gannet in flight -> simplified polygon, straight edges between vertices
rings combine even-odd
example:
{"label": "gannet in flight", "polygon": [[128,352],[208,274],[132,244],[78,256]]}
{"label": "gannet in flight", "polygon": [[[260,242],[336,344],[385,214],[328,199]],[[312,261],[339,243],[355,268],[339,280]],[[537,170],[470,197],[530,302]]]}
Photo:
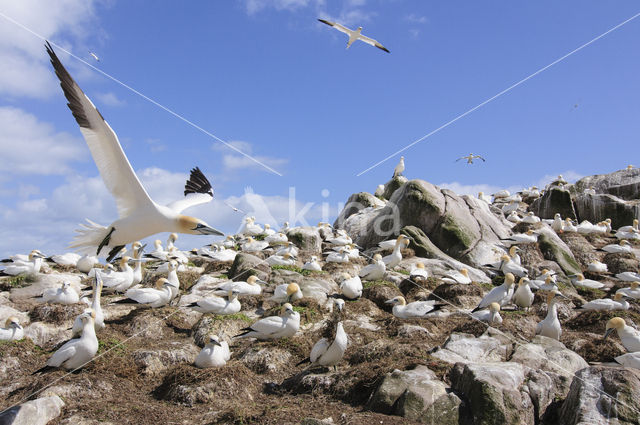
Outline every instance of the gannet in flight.
{"label": "gannet in flight", "polygon": [[349,38],[347,45],[347,50],[354,41],[360,40],[368,44],[378,48],[390,54],[390,51],[377,41],[371,38],[365,36],[361,34],[362,27],[358,27],[357,30],[352,30],[340,24],[332,22],[322,19],[317,20],[332,27],[343,33],[348,34]]}
{"label": "gannet in flight", "polygon": [[100,62],[100,60],[98,56],[94,53],[93,52],[89,52],[90,55],[98,62]]}
{"label": "gannet in flight", "polygon": [[467,164],[473,164],[473,160],[476,159],[480,159],[484,162],[486,162],[486,161],[483,157],[479,155],[474,155],[473,153],[469,154],[469,155],[458,158],[455,162],[457,162],[462,159],[466,159],[467,160]]}
{"label": "gannet in flight", "polygon": [[182,215],[182,211],[190,207],[209,202],[213,199],[213,188],[199,168],[192,169],[184,191],[185,198],[165,206],[159,205],[151,199],[140,182],[123,151],[117,136],[90,100],[83,92],[64,67],[47,41],[46,48],[70,108],[90,149],[93,158],[107,188],[115,198],[120,218],[107,227],[99,225],[88,220],[88,225],[83,225],[71,246],[87,254],[97,247],[96,255],[106,246],[110,251],[108,260],[112,259],[121,248],[127,244],[160,232],[172,232],[208,235],[225,235],[198,218]]}

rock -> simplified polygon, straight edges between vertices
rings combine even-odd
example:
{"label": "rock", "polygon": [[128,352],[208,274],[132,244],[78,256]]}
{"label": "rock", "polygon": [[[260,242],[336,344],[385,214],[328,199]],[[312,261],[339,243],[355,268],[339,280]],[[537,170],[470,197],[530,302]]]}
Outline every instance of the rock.
{"label": "rock", "polygon": [[280,348],[267,346],[261,348],[251,347],[240,357],[240,361],[250,369],[256,373],[261,374],[276,372],[288,368],[290,360],[292,356],[290,352]]}
{"label": "rock", "polygon": [[430,355],[451,364],[456,363],[484,363],[505,361],[511,350],[511,347],[506,345],[499,339],[485,335],[476,338],[472,334],[452,333],[443,346]]}
{"label": "rock", "polygon": [[538,240],[539,247],[545,258],[548,260],[554,261],[561,267],[565,274],[577,274],[582,272],[580,267],[568,246],[562,241],[549,225],[544,224],[536,230],[539,233]]}
{"label": "rock", "polygon": [[269,265],[259,258],[253,255],[246,253],[238,253],[236,256],[232,266],[229,271],[228,276],[232,279],[238,281],[246,281],[247,278],[252,275],[257,275],[260,280],[268,281],[271,273],[271,269]]}
{"label": "rock", "polygon": [[640,266],[640,262],[634,253],[607,253],[604,257],[602,261],[603,263],[607,264],[608,271],[613,274],[634,270],[638,270]]}
{"label": "rock", "polygon": [[31,339],[36,346],[51,348],[67,340],[71,337],[71,329],[72,323],[68,321],[68,326],[53,325],[51,324],[40,322],[34,322],[24,328],[24,333],[25,337]]}
{"label": "rock", "polygon": [[[4,321],[9,317],[14,316],[18,318],[22,326],[25,327],[30,321],[29,315],[27,313],[17,310],[9,305],[0,305],[0,320]],[[1,324],[4,328],[4,323],[0,323]]]}
{"label": "rock", "polygon": [[192,329],[192,334],[194,339],[194,343],[199,347],[204,347],[210,334],[215,334],[224,339],[229,339],[235,335],[241,333],[241,329],[253,324],[253,319],[247,320],[249,318],[239,319],[230,319],[229,316],[218,316],[206,314],[196,323]]}
{"label": "rock", "polygon": [[544,194],[530,205],[529,210],[542,219],[553,219],[556,213],[560,213],[563,219],[568,218],[575,220],[577,219],[576,213],[574,209],[570,191],[564,188],[557,186],[555,186],[544,192]]}
{"label": "rock", "polygon": [[275,269],[271,271],[271,276],[269,282],[270,286],[278,286],[276,285],[295,283],[300,284],[303,278],[301,274],[291,270],[283,269]]}
{"label": "rock", "polygon": [[321,420],[313,418],[307,418],[303,419],[300,423],[300,425],[330,425],[334,424],[334,420],[330,417],[325,419]]}
{"label": "rock", "polygon": [[576,211],[580,221],[587,220],[593,223],[599,222],[609,218],[612,220],[612,228],[615,229],[632,223],[634,219],[640,219],[640,202],[638,199],[632,200],[624,200],[613,195],[605,194],[588,195],[582,194],[575,197],[575,201]]}
{"label": "rock", "polygon": [[609,174],[588,176],[577,181],[574,186],[577,193],[581,193],[586,189],[593,186],[597,193],[605,193],[613,195],[626,200],[640,199],[640,169],[635,168],[630,170],[626,169],[617,171]]}
{"label": "rock", "polygon": [[287,232],[287,238],[301,249],[311,251],[316,253],[321,251],[321,247],[322,239],[317,227],[305,226],[307,227],[297,227],[292,229]]}
{"label": "rock", "polygon": [[35,281],[31,285],[12,289],[11,292],[10,298],[13,302],[41,296],[45,289],[59,287],[64,282],[69,282],[72,288],[78,292],[80,292],[81,281],[82,279],[78,274],[63,273],[41,274],[40,272],[37,276]]}
{"label": "rock", "polygon": [[444,283],[435,288],[429,298],[429,299],[439,301],[445,300],[447,302],[460,307],[472,309],[478,305],[484,295],[482,289],[478,286],[472,284],[468,285],[452,284]]}
{"label": "rock", "polygon": [[571,385],[570,390],[559,412],[559,423],[570,425],[616,424],[620,425],[640,423],[640,413],[638,409],[638,401],[640,397],[640,371],[628,368],[601,366],[594,366],[578,371]]}
{"label": "rock", "polygon": [[456,363],[450,374],[451,386],[453,390],[465,396],[463,400],[468,401],[474,425],[505,424],[523,425],[528,424],[534,424],[534,412],[532,402],[523,386],[526,376],[525,367],[517,363],[499,362],[501,363]]}
{"label": "rock", "polygon": [[394,177],[384,185],[384,190],[382,196],[383,198],[388,200],[392,198],[393,194],[401,187],[408,182],[407,178],[401,175]]}
{"label": "rock", "polygon": [[353,215],[367,208],[380,207],[384,206],[385,202],[366,192],[361,192],[352,195],[349,197],[345,206],[332,226],[335,228],[342,228],[346,220]]}
{"label": "rock", "polygon": [[371,396],[366,406],[369,410],[389,414],[393,414],[424,423],[459,424],[459,412],[462,401],[454,394],[448,392],[445,384],[437,379],[436,375],[424,365],[418,365],[415,369],[403,371],[395,370],[384,377],[382,383]]}
{"label": "rock", "polygon": [[132,358],[137,367],[139,367],[144,375],[155,375],[166,370],[172,365],[180,363],[185,363],[192,364],[200,350],[196,346],[177,343],[171,343],[176,347],[168,350],[149,350],[141,349],[137,350],[132,353]]}
{"label": "rock", "polygon": [[598,256],[596,255],[595,250],[591,244],[582,234],[575,232],[571,232],[567,233],[564,233],[558,236],[567,244],[574,257],[581,267],[586,268],[591,261],[598,260]]}
{"label": "rock", "polygon": [[383,284],[375,284],[368,287],[364,289],[362,297],[366,298],[372,301],[380,308],[386,311],[391,312],[392,305],[385,303],[386,301],[402,294],[398,288],[391,283],[387,283]]}
{"label": "rock", "polygon": [[59,416],[62,411],[62,407],[66,404],[57,396],[44,397],[29,401],[7,410],[0,414],[0,424],[5,425],[44,425]]}

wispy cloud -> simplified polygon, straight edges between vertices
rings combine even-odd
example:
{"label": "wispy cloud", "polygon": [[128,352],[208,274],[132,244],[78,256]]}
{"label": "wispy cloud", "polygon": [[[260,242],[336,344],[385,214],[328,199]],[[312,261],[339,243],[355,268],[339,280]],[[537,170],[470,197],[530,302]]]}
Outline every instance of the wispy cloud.
{"label": "wispy cloud", "polygon": [[164,151],[167,149],[167,146],[160,141],[160,139],[149,138],[144,140],[144,143],[148,145],[150,150],[152,153],[156,153]]}
{"label": "wispy cloud", "polygon": [[115,107],[124,106],[126,102],[118,98],[115,94],[111,92],[105,93],[99,93],[95,95],[98,101],[102,104],[109,106]]}
{"label": "wispy cloud", "polygon": [[223,165],[226,170],[255,169],[257,170],[268,171],[262,164],[274,169],[279,169],[290,161],[285,158],[279,158],[254,154],[254,150],[251,143],[244,141],[231,141],[228,144],[250,156],[245,156],[237,154],[231,149],[225,145],[217,144],[212,145],[212,149],[219,151],[226,152],[223,156]]}
{"label": "wispy cloud", "polygon": [[410,23],[415,24],[423,24],[428,22],[427,18],[424,16],[414,14],[410,14],[405,16],[405,20]]}
{"label": "wispy cloud", "polygon": [[283,10],[292,11],[312,5],[319,6],[320,4],[324,4],[324,0],[242,0],[245,4],[246,11],[249,15],[253,15],[267,8],[273,8],[277,10]]}

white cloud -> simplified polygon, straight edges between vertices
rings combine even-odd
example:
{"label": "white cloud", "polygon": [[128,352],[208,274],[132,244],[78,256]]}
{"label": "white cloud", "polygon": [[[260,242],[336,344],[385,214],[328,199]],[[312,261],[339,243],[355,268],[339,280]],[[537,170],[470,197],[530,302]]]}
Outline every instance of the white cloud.
{"label": "white cloud", "polygon": [[[369,22],[375,13],[365,9],[367,0],[347,0],[343,2],[337,16],[333,11],[331,12],[327,9],[328,2],[325,0],[241,0],[245,5],[246,10],[249,15],[254,15],[265,10],[272,9],[279,11],[295,12],[307,8],[313,8],[317,16],[349,26],[362,24],[364,22]],[[337,2],[330,2],[330,6],[335,6]]]}
{"label": "white cloud", "polygon": [[[44,51],[44,41],[4,18],[0,16],[0,55],[3,65],[0,69],[0,93],[13,97],[25,96],[35,98],[45,98],[59,90]],[[40,0],[0,0],[0,12],[10,18],[48,39],[53,41],[69,49],[76,45],[78,50],[85,49],[83,42],[91,34],[100,33],[94,11],[95,0],[62,0],[58,1]]]}
{"label": "white cloud", "polygon": [[306,7],[310,5],[316,5],[323,4],[325,0],[244,0],[247,13],[250,15],[257,13],[267,8],[273,8],[280,11],[281,10],[294,11],[298,9]]}
{"label": "white cloud", "polygon": [[410,23],[417,24],[423,24],[427,22],[428,21],[426,17],[414,14],[410,14],[405,16],[405,20]]}
{"label": "white cloud", "polygon": [[28,174],[51,175],[61,175],[70,172],[69,163],[85,159],[87,152],[86,145],[82,139],[63,132],[56,132],[52,125],[38,120],[35,116],[17,108],[9,107],[0,107],[0,149],[3,153],[3,158],[0,162],[0,175]]}
{"label": "white cloud", "polygon": [[103,104],[108,106],[117,107],[122,106],[126,104],[126,102],[118,98],[115,94],[111,92],[105,93],[99,93],[95,95],[98,101]]}
{"label": "white cloud", "polygon": [[556,180],[560,174],[563,176],[564,180],[570,183],[574,183],[585,176],[572,170],[566,170],[568,171],[561,172],[557,174],[548,174],[543,177],[534,184],[536,186],[539,188],[544,188],[548,184]]}
{"label": "white cloud", "polygon": [[[243,141],[231,141],[225,145],[220,143],[214,143],[211,148],[217,151],[229,152],[223,156],[223,165],[226,170],[253,169],[269,172],[270,171],[266,166],[281,172],[279,168],[287,164],[289,160],[285,158],[280,158],[257,155],[252,154],[254,150],[251,143]],[[235,150],[236,149],[246,155],[243,155]],[[228,145],[233,146],[231,149]]]}

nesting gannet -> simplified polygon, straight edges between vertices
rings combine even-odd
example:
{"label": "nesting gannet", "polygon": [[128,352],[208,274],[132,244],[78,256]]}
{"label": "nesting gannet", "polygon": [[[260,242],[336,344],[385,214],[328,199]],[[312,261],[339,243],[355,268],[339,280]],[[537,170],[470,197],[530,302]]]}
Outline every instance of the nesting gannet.
{"label": "nesting gannet", "polygon": [[253,239],[250,235],[245,241],[245,242],[241,244],[241,250],[245,252],[257,252],[261,251],[265,249],[269,246],[269,243],[265,241],[258,241]]}
{"label": "nesting gannet", "polygon": [[616,293],[620,292],[626,295],[631,298],[636,299],[640,299],[640,282],[636,281],[637,282],[631,282],[630,287],[626,288],[622,288],[617,290]]}
{"label": "nesting gannet", "polygon": [[348,263],[350,260],[347,251],[343,248],[338,252],[330,252],[325,261],[329,263],[329,262],[340,263]]}
{"label": "nesting gannet", "polygon": [[398,265],[402,259],[402,255],[401,250],[409,245],[410,241],[409,237],[405,235],[400,235],[397,239],[394,249],[392,253],[382,258],[382,260],[387,268],[392,268]]}
{"label": "nesting gannet", "polygon": [[86,274],[90,272],[93,267],[99,262],[97,257],[85,254],[80,258],[76,264],[76,268],[81,272]]}
{"label": "nesting gannet", "polygon": [[347,245],[353,243],[352,239],[348,235],[341,232],[337,235],[338,236],[332,238],[328,238],[326,241],[331,245],[338,246],[342,246]]}
{"label": "nesting gannet", "polygon": [[298,365],[302,364],[308,361],[313,365],[330,366],[334,366],[334,369],[343,357],[348,345],[348,337],[343,327],[343,323],[339,321],[336,326],[335,337],[332,343],[326,338],[322,338],[315,343],[310,353],[309,358],[302,361],[297,364]]}
{"label": "nesting gannet", "polygon": [[142,261],[140,261],[143,253],[143,248],[142,244],[138,241],[137,241],[132,244],[133,258],[136,262],[135,266],[133,270],[133,276],[132,285],[136,285],[141,283],[143,277],[142,274]]}
{"label": "nesting gannet", "polygon": [[384,302],[393,305],[392,311],[394,316],[403,319],[416,318],[420,318],[439,309],[442,305],[433,300],[425,301],[415,301],[407,304],[405,298],[401,296],[398,296]]}
{"label": "nesting gannet", "polygon": [[257,276],[253,275],[248,277],[246,281],[230,281],[222,283],[216,287],[217,291],[213,293],[216,295],[226,295],[230,291],[234,290],[238,291],[239,295],[258,295],[262,292],[262,288],[259,284],[267,284],[267,282],[260,280]]}
{"label": "nesting gannet", "polygon": [[640,369],[640,352],[636,352],[632,353],[628,353],[620,356],[615,357],[614,360],[619,364],[623,366],[638,369]]}
{"label": "nesting gannet", "polygon": [[465,162],[468,164],[473,164],[473,160],[476,159],[480,159],[484,162],[486,162],[486,161],[483,157],[479,155],[474,155],[473,153],[469,154],[469,155],[458,158],[455,162],[457,162],[463,159],[464,159],[468,160]]}
{"label": "nesting gannet", "polygon": [[340,284],[340,291],[342,295],[351,300],[359,298],[362,296],[363,287],[362,282],[359,276],[352,277],[347,273],[342,273],[342,280]]}
{"label": "nesting gannet", "polygon": [[266,237],[264,240],[266,242],[273,246],[274,245],[285,244],[288,242],[288,238],[285,233],[279,232]]}
{"label": "nesting gannet", "polygon": [[622,272],[616,274],[616,278],[623,281],[632,282],[640,281],[640,273],[632,272]]}
{"label": "nesting gannet", "polygon": [[446,277],[442,278],[442,281],[452,284],[469,284],[473,281],[470,279],[467,268],[463,268],[459,271],[455,270],[447,273]]}
{"label": "nesting gannet", "polygon": [[530,243],[537,242],[538,235],[531,229],[530,229],[525,232],[526,233],[516,234],[513,235],[508,238],[501,238],[505,245],[509,247],[512,245],[524,243]]}
{"label": "nesting gannet", "polygon": [[504,202],[508,202],[512,203],[513,202],[518,203],[522,202],[522,196],[516,193],[516,194],[511,195],[504,198],[503,199]]}
{"label": "nesting gannet", "polygon": [[376,189],[373,195],[379,198],[382,198],[384,194],[384,189],[385,189],[383,184],[379,184]]}
{"label": "nesting gannet", "polygon": [[585,279],[584,275],[579,273],[575,275],[570,276],[571,281],[573,285],[583,287],[594,289],[598,289],[606,286],[602,283],[594,280],[589,279]]}
{"label": "nesting gannet", "polygon": [[167,304],[171,301],[171,283],[165,278],[160,278],[156,283],[156,288],[133,288],[129,289],[124,293],[127,298],[114,302],[121,304],[134,304],[147,305],[153,308],[161,307]]}
{"label": "nesting gannet", "polygon": [[640,331],[637,330],[627,325],[623,319],[619,317],[614,317],[607,322],[604,336],[604,340],[615,330],[618,334],[623,345],[627,351],[631,353],[636,352],[640,352]]}
{"label": "nesting gannet", "polygon": [[511,195],[509,191],[505,189],[504,189],[497,192],[492,195],[494,200],[494,202],[499,199],[503,199],[508,197]]}
{"label": "nesting gannet", "polygon": [[271,266],[277,265],[294,266],[296,262],[295,258],[292,257],[290,253],[287,252],[282,255],[275,254],[267,258],[265,262]]}
{"label": "nesting gannet", "polygon": [[538,223],[542,220],[537,216],[535,216],[535,214],[531,211],[530,211],[523,217],[522,222],[529,224],[533,224]]}
{"label": "nesting gannet", "polygon": [[298,284],[294,283],[288,284],[282,284],[275,287],[274,294],[271,298],[271,300],[280,303],[290,302],[298,300],[302,298],[303,296],[302,292]]}
{"label": "nesting gannet", "polygon": [[220,338],[216,335],[210,335],[207,343],[197,356],[194,362],[194,365],[199,368],[203,368],[220,367],[224,366],[229,359],[231,354],[228,343],[225,341],[220,341]]}
{"label": "nesting gannet", "polygon": [[227,292],[227,299],[221,297],[215,296],[206,297],[196,302],[186,305],[197,311],[205,313],[213,313],[221,315],[226,315],[238,313],[241,309],[241,305],[238,299],[239,291],[235,290]]}
{"label": "nesting gannet", "polygon": [[33,250],[28,256],[27,260],[23,261],[18,259],[15,260],[4,268],[0,273],[0,275],[7,275],[16,276],[22,274],[34,275],[39,273],[42,263],[43,259],[45,256],[37,250]]}
{"label": "nesting gannet", "polygon": [[509,203],[503,206],[502,205],[501,211],[506,214],[510,214],[517,211],[520,205],[520,201],[510,201]]}
{"label": "nesting gannet", "polygon": [[175,248],[174,242],[175,243],[176,242],[178,238],[178,234],[174,232],[169,235],[166,246],[166,250],[169,251],[173,248]]}
{"label": "nesting gannet", "polygon": [[284,233],[285,234],[290,230],[289,223],[288,221],[285,221],[282,226],[279,230],[280,233]]}
{"label": "nesting gannet", "polygon": [[51,261],[58,265],[63,266],[73,266],[75,267],[78,261],[82,257],[76,253],[66,253],[59,255],[53,255],[46,260]]}
{"label": "nesting gannet", "polygon": [[234,261],[238,253],[232,249],[228,249],[223,246],[219,247],[216,246],[215,250],[209,253],[209,257],[216,261],[225,262]]}
{"label": "nesting gannet", "polygon": [[293,257],[297,257],[299,252],[298,249],[293,242],[288,242],[286,247],[284,247],[276,251],[276,255],[285,256],[283,255],[288,254]]}
{"label": "nesting gannet", "polygon": [[609,298],[595,299],[584,304],[576,309],[583,310],[628,310],[630,306],[628,302],[625,298],[630,298],[624,293],[620,292],[615,294],[613,298]]}
{"label": "nesting gannet", "polygon": [[626,240],[621,240],[619,244],[611,244],[604,246],[598,250],[610,253],[630,253],[632,252],[632,248],[630,243]]}
{"label": "nesting gannet", "polygon": [[388,53],[390,51],[377,41],[371,38],[365,36],[361,34],[362,27],[358,27],[356,30],[352,30],[338,23],[335,23],[327,20],[321,19],[317,20],[321,22],[334,28],[339,31],[344,33],[348,35],[349,39],[347,45],[347,50],[351,45],[351,44],[358,40],[362,41],[370,45],[378,48]]}
{"label": "nesting gannet", "polygon": [[487,204],[491,204],[491,197],[484,194],[482,191],[478,193],[478,199],[487,203]]}
{"label": "nesting gannet", "polygon": [[154,250],[144,255],[147,258],[151,258],[160,260],[165,261],[167,261],[168,251],[163,248],[162,241],[158,239],[154,241]]}
{"label": "nesting gannet", "polygon": [[404,170],[405,170],[404,158],[405,157],[401,156],[399,161],[395,168],[394,169],[393,178],[403,175]]}
{"label": "nesting gannet", "polygon": [[518,277],[525,277],[528,273],[527,269],[521,266],[515,262],[512,258],[507,255],[503,255],[501,258],[501,264],[499,268],[503,273],[511,273]]}
{"label": "nesting gannet", "polygon": [[536,326],[536,335],[540,335],[554,339],[559,340],[562,332],[561,325],[557,315],[557,302],[564,297],[559,291],[550,291],[547,297],[548,308],[546,317]]}
{"label": "nesting gannet", "polygon": [[488,307],[492,302],[496,302],[502,306],[508,304],[511,300],[513,292],[513,287],[515,280],[515,276],[511,273],[506,273],[503,284],[492,289],[485,295],[477,307],[472,312]]}
{"label": "nesting gannet", "polygon": [[0,328],[0,341],[19,340],[23,339],[24,335],[23,329],[19,322],[19,318],[12,316],[6,319],[4,328]]}
{"label": "nesting gannet", "polygon": [[429,277],[428,272],[425,268],[424,263],[420,262],[413,265],[411,270],[409,274],[410,278],[415,280],[418,279],[426,279]]}
{"label": "nesting gannet", "polygon": [[557,233],[562,233],[563,231],[564,223],[559,213],[555,213],[553,221],[551,224],[551,228]]}
{"label": "nesting gannet", "polygon": [[586,234],[595,233],[596,231],[595,225],[594,225],[590,222],[587,220],[583,220],[577,227],[577,232],[582,234]]}
{"label": "nesting gannet", "polygon": [[203,235],[225,235],[198,218],[182,215],[182,211],[190,207],[208,202],[213,199],[213,190],[208,180],[197,167],[192,170],[184,191],[185,198],[162,207],[151,199],[137,177],[124,153],[116,135],[89,99],[83,92],[64,67],[48,43],[46,48],[70,108],[88,145],[97,167],[107,188],[115,198],[118,209],[119,218],[107,227],[89,221],[79,232],[71,246],[87,253],[97,248],[96,255],[105,247],[110,250],[109,256],[118,251],[122,246],[160,232],[173,232]]}
{"label": "nesting gannet", "polygon": [[518,214],[516,210],[512,210],[508,215],[506,219],[511,222],[516,224],[521,222],[522,220]]}
{"label": "nesting gannet", "polygon": [[558,290],[558,286],[556,282],[555,276],[547,276],[541,285],[539,280],[530,281],[530,286],[538,290],[547,291],[551,291]]}
{"label": "nesting gannet", "polygon": [[488,323],[490,325],[495,325],[502,324],[503,320],[499,313],[500,311],[500,304],[494,302],[489,305],[488,308],[471,313],[472,317],[477,320]]}
{"label": "nesting gannet", "polygon": [[221,242],[222,246],[225,248],[230,249],[234,249],[236,245],[236,241],[233,236],[229,235],[225,238],[225,240]]}
{"label": "nesting gannet", "polygon": [[591,272],[600,273],[604,273],[608,272],[608,269],[607,264],[601,262],[597,260],[593,260],[595,261],[590,262],[587,267],[587,271]]}
{"label": "nesting gannet", "polygon": [[34,374],[44,372],[61,367],[68,370],[73,370],[81,367],[91,360],[98,350],[99,346],[95,332],[94,321],[94,312],[90,310],[80,315],[83,326],[80,338],[75,338],[70,340],[63,345],[49,358],[44,367],[34,372]]}
{"label": "nesting gannet", "polygon": [[386,271],[386,267],[384,263],[380,254],[375,254],[373,258],[373,263],[366,266],[361,269],[358,274],[361,279],[370,281],[383,279]]}
{"label": "nesting gannet", "polygon": [[617,229],[617,232],[636,232],[640,230],[639,227],[639,221],[638,219],[634,219],[632,225],[623,226]]}
{"label": "nesting gannet", "polygon": [[636,230],[625,232],[621,231],[617,231],[614,236],[618,239],[623,240],[621,239],[636,240],[640,240],[640,231]]}
{"label": "nesting gannet", "polygon": [[519,281],[518,286],[514,293],[513,298],[514,303],[519,307],[528,309],[533,303],[534,295],[529,285],[529,281],[526,277],[522,277]]}
{"label": "nesting gannet", "polygon": [[259,320],[247,328],[242,329],[243,333],[236,335],[237,338],[255,338],[261,340],[268,340],[277,339],[285,337],[292,337],[298,331],[300,324],[300,316],[298,312],[294,311],[291,304],[287,303],[281,307],[280,316],[270,316]]}
{"label": "nesting gannet", "polygon": [[68,282],[63,282],[60,287],[56,288],[49,288],[44,291],[42,295],[42,301],[46,303],[57,304],[63,304],[67,305],[74,304],[78,303],[79,299],[79,294],[71,286]]}
{"label": "nesting gannet", "polygon": [[318,261],[316,256],[312,256],[311,259],[302,266],[302,270],[316,271],[320,271],[323,269],[322,268]]}
{"label": "nesting gannet", "polygon": [[272,229],[271,228],[269,224],[265,224],[264,227],[262,234],[262,235],[266,236],[270,236],[276,233],[276,231]]}
{"label": "nesting gannet", "polygon": [[132,258],[125,256],[120,259],[119,264],[121,271],[102,275],[104,289],[110,291],[123,292],[130,288],[133,283],[133,270],[128,263]]}
{"label": "nesting gannet", "polygon": [[573,233],[578,232],[578,230],[577,226],[573,224],[573,221],[569,218],[567,217],[564,221],[562,229],[563,229],[563,232]]}

